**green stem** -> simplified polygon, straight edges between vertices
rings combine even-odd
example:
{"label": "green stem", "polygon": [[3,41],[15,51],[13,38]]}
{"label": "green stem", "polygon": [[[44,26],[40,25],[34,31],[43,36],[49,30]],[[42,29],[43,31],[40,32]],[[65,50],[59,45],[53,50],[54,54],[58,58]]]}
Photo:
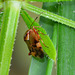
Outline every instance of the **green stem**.
{"label": "green stem", "polygon": [[[51,19],[51,20],[53,20],[53,21],[57,21],[57,22],[67,25],[68,26],[75,28],[75,21],[72,21],[73,20],[67,19],[68,18],[63,17],[53,13],[42,9],[44,9],[39,8],[27,3],[24,3],[23,1],[22,6],[24,9],[26,9],[37,14],[39,14],[47,18]],[[43,12],[43,13],[42,13]],[[41,13],[42,13],[42,14]]]}
{"label": "green stem", "polygon": [[1,12],[0,15],[0,31],[1,29],[2,22],[3,16],[3,12]]}
{"label": "green stem", "polygon": [[53,31],[54,29],[52,39],[55,49],[57,45],[57,26],[58,28],[57,24],[57,22],[54,26],[54,27]]}
{"label": "green stem", "polygon": [[50,59],[48,59],[47,67],[46,71],[46,75],[51,75],[53,66],[54,61]]}
{"label": "green stem", "polygon": [[[55,64],[56,64],[56,60],[55,63],[54,62],[54,61],[50,60],[52,59],[49,59],[47,65],[46,75],[51,75],[53,66],[53,62]],[[56,25],[55,23],[54,28],[52,39],[54,46],[56,49],[57,41],[57,23]]]}
{"label": "green stem", "polygon": [[21,8],[20,3],[21,2],[15,1],[7,1],[5,2],[4,3],[4,10],[3,21],[1,30],[0,41],[0,75],[8,75],[9,71],[9,70],[11,59],[13,48],[14,41],[16,33],[18,20],[20,11],[20,6]]}
{"label": "green stem", "polygon": [[55,2],[66,1],[73,1],[71,0],[25,0],[28,2],[32,1],[35,2],[35,1],[40,2]]}

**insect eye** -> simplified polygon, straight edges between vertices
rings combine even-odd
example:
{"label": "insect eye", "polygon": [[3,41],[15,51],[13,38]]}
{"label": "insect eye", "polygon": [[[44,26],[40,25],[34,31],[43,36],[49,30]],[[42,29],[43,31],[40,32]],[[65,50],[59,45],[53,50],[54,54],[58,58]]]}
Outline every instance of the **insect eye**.
{"label": "insect eye", "polygon": [[33,41],[35,42],[35,44],[39,42],[37,40]]}
{"label": "insect eye", "polygon": [[38,47],[41,49],[42,49],[42,47]]}

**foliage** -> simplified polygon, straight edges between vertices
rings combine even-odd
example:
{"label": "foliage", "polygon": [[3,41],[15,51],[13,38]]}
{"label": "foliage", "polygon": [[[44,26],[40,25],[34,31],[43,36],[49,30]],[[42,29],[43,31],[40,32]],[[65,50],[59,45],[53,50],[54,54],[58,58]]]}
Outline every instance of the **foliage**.
{"label": "foliage", "polygon": [[[50,34],[50,38],[48,35],[44,36],[40,34],[41,38],[42,38],[46,45],[48,45],[49,49],[47,48],[41,43],[44,51],[50,58],[49,60],[49,58],[45,56],[43,60],[33,57],[32,58],[29,73],[29,75],[35,75],[37,73],[39,75],[51,75],[53,64],[54,63],[51,59],[55,60],[56,56],[56,52],[55,50],[56,46],[58,47],[57,68],[57,75],[61,75],[59,74],[65,75],[63,74],[69,75],[67,74],[74,75],[75,73],[75,64],[74,66],[75,60],[74,62],[75,54],[74,56],[75,50],[75,45],[74,47],[75,41],[74,42],[75,34],[75,23],[74,18],[75,20],[75,14],[73,13],[75,9],[75,4],[74,6],[75,1],[67,0],[27,0],[31,2],[31,1],[48,2],[54,2],[52,3],[44,3],[43,7],[44,9],[39,8],[32,5],[23,1],[23,0],[5,0],[0,0],[0,10],[1,8],[5,9],[2,11],[5,13],[1,13],[0,16],[0,27],[1,31],[0,36],[0,75],[7,75],[9,74],[9,70],[11,61],[12,52],[15,38],[18,24],[17,26],[20,12],[20,8],[24,8],[21,10],[21,15],[26,23],[29,29],[30,27],[30,26],[33,21],[33,20],[26,11],[23,10],[24,9],[28,10],[37,14],[41,14],[39,13],[44,12],[40,15],[43,16],[40,20],[40,24],[43,24],[42,28],[37,29],[44,33],[46,33]],[[40,25],[35,22],[33,25],[34,26],[38,26]],[[60,1],[64,1],[65,2],[56,3]],[[57,42],[57,34],[58,36],[58,45]],[[58,26],[57,22],[60,22]],[[31,70],[35,69],[35,72]],[[43,22],[45,19],[46,21],[43,23]],[[58,35],[57,32],[57,28],[58,30]],[[56,6],[56,10],[54,9]],[[51,36],[52,41],[50,39]],[[50,27],[50,31],[49,29]],[[51,42],[53,41],[53,43]],[[55,45],[55,49],[54,47]],[[66,74],[65,72],[66,70]],[[44,18],[45,17],[47,18]],[[46,30],[48,31],[45,31]],[[36,63],[38,64],[35,64]]]}

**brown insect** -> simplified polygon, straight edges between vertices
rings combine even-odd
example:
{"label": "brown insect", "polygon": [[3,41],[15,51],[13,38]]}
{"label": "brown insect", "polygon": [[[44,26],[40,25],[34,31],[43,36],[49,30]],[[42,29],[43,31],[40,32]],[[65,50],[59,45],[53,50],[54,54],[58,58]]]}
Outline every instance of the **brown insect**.
{"label": "brown insect", "polygon": [[[44,45],[45,45],[40,36],[38,32],[39,32],[44,35],[44,34],[35,28],[33,27],[41,27],[39,26],[33,26],[32,29],[30,25],[30,29],[26,31],[24,36],[24,40],[26,43],[28,47],[30,52],[29,51],[29,55],[35,56],[36,57],[43,58],[44,57],[44,53],[42,47],[40,43],[40,39]],[[35,22],[34,21],[39,17],[36,17],[36,18],[31,25]]]}

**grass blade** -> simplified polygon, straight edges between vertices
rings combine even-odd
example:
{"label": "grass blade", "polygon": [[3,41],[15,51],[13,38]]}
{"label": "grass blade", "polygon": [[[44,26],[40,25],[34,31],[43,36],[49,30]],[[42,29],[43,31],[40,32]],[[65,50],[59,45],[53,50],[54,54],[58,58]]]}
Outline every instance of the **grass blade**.
{"label": "grass blade", "polygon": [[0,75],[8,75],[9,71],[10,64],[11,60],[12,53],[14,41],[16,33],[18,20],[20,11],[20,2],[16,1],[12,2],[14,1],[8,1],[10,2],[6,1],[4,4],[4,10],[3,19],[1,31],[0,40]]}
{"label": "grass blade", "polygon": [[66,1],[73,1],[71,0],[27,0],[27,2],[33,1],[34,2],[55,2]]}
{"label": "grass blade", "polygon": [[[28,10],[37,14],[39,14],[42,13],[41,15],[54,21],[56,21],[60,23],[67,25],[68,26],[75,28],[75,21],[72,21],[73,20],[67,19],[67,18],[60,16],[53,13],[42,9],[44,9],[39,8],[27,3],[24,3],[24,2],[22,3],[23,4],[23,8],[27,9]],[[61,5],[59,4],[59,5]],[[43,13],[42,12],[43,12]]]}
{"label": "grass blade", "polygon": [[1,26],[3,17],[3,12],[0,12],[0,28],[1,30]]}
{"label": "grass blade", "polygon": [[3,3],[1,1],[0,4],[0,10],[3,6]]}
{"label": "grass blade", "polygon": [[[59,29],[58,33],[59,31],[58,42],[58,57],[57,60],[58,58],[57,63],[57,75],[75,75],[75,29],[62,25],[59,24]],[[73,2],[62,2],[62,5],[59,6],[59,14],[62,16],[73,19],[74,21],[75,19],[75,13],[73,12],[75,9],[75,1],[71,1]]]}

